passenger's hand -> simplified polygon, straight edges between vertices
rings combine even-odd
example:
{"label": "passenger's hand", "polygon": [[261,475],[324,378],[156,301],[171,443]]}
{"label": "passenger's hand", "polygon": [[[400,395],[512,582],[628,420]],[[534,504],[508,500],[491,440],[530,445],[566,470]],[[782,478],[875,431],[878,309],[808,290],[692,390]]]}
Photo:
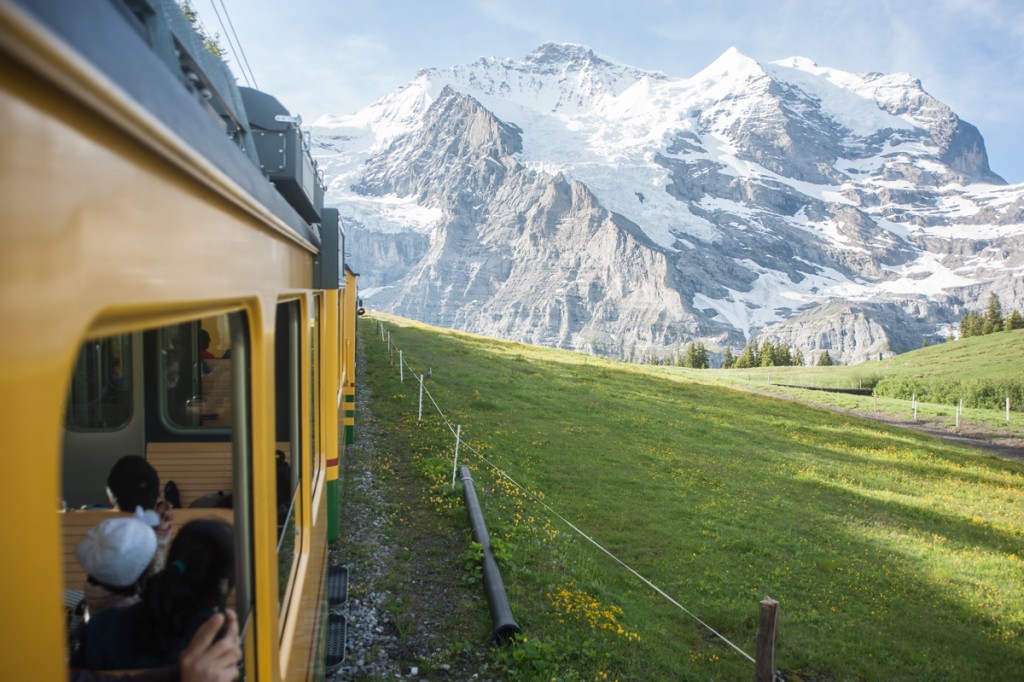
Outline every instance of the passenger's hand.
{"label": "passenger's hand", "polygon": [[169,533],[172,525],[173,517],[172,505],[166,501],[161,501],[156,504],[154,511],[158,513],[160,518],[159,525],[154,529],[159,534]]}
{"label": "passenger's hand", "polygon": [[[215,613],[198,629],[187,648],[180,656],[181,682],[228,682],[237,678],[238,672],[238,664],[242,656],[237,617],[233,610],[227,609],[225,614]],[[216,639],[217,634],[227,618],[227,628],[223,637]]]}

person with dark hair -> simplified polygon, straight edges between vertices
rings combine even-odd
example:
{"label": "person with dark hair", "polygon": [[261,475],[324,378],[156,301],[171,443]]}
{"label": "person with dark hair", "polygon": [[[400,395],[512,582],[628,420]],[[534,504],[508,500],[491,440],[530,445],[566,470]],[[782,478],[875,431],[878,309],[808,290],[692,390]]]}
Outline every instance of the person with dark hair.
{"label": "person with dark hair", "polygon": [[158,472],[142,457],[137,455],[126,455],[118,460],[110,471],[107,481],[107,490],[111,505],[124,512],[134,512],[137,506],[145,510],[154,510],[160,493]]}
{"label": "person with dark hair", "polygon": [[172,526],[172,518],[171,505],[167,502],[158,502],[160,488],[158,472],[143,457],[136,455],[127,455],[120,458],[115,464],[108,475],[107,488],[108,497],[112,506],[120,511],[139,514],[155,531],[158,541],[157,555],[153,566],[158,570],[163,567]]}
{"label": "person with dark hair", "polygon": [[130,607],[104,610],[82,628],[79,648],[72,658],[73,667],[97,670],[153,668],[174,665],[201,624],[213,614],[223,590],[230,591],[235,575],[234,533],[231,525],[217,518],[193,520],[183,526],[171,544],[165,569],[147,580],[140,602]]}
{"label": "person with dark hair", "polygon": [[216,359],[216,356],[209,350],[211,343],[211,334],[205,329],[200,328],[198,334],[200,354],[201,359],[205,360],[212,359]]}

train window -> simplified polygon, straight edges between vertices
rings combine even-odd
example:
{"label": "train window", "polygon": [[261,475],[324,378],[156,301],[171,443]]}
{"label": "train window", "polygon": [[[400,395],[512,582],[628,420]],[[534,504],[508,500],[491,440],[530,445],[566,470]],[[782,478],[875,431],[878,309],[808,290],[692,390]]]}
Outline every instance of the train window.
{"label": "train window", "polygon": [[[243,313],[231,313],[86,342],[81,349],[71,377],[61,464],[62,487],[63,569],[65,597],[74,608],[87,579],[74,551],[85,532],[110,515],[112,503],[125,503],[121,511],[131,513],[137,504],[151,510],[158,508],[158,495],[174,505],[170,534],[172,544],[177,533],[192,520],[214,516],[232,524],[235,532],[235,589],[228,599],[244,629],[254,611],[253,548],[251,477],[251,416],[248,409],[252,367],[247,323]],[[129,390],[124,416],[111,417],[109,393]],[[114,485],[109,476],[116,466],[145,485]],[[204,404],[201,412],[192,419],[186,397],[198,396]],[[133,456],[142,456],[159,478],[153,486],[148,470]],[[123,489],[139,499],[131,501],[107,488]],[[112,431],[99,428],[126,420],[125,426]],[[131,466],[119,466],[124,455],[132,455]],[[222,410],[223,419],[211,419],[208,414]],[[217,431],[205,429],[208,421],[217,422]],[[221,363],[223,377],[217,377],[217,363]]]}
{"label": "train window", "polygon": [[127,334],[84,343],[81,349],[73,372],[65,419],[67,429],[78,431],[101,430],[115,430],[123,427],[131,420],[133,400],[131,337]]}
{"label": "train window", "polygon": [[158,332],[159,344],[159,370],[162,382],[160,394],[162,413],[167,427],[173,430],[225,431],[231,428],[232,412],[232,367],[230,333],[230,315],[221,315],[161,328]]}
{"label": "train window", "polygon": [[296,494],[301,476],[301,425],[300,417],[301,379],[300,302],[296,300],[279,303],[277,310],[275,337],[275,406],[278,449],[276,467],[277,503],[279,537],[278,541],[279,603],[283,615],[288,587],[297,566],[297,551],[301,544],[301,532],[299,498]]}
{"label": "train window", "polygon": [[310,315],[310,345],[311,363],[310,387],[311,403],[310,412],[311,452],[313,460],[313,471],[315,476],[320,470],[320,442],[318,430],[320,421],[319,416],[320,403],[319,398],[319,380],[318,382],[320,359],[320,335],[321,331],[320,316],[320,308],[322,301],[322,296],[316,293]]}

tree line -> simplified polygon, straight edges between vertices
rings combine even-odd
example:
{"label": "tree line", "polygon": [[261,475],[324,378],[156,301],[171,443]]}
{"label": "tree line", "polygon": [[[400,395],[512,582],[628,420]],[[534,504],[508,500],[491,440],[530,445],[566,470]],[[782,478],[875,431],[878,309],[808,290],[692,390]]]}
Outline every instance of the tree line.
{"label": "tree line", "polygon": [[960,319],[959,328],[960,338],[986,335],[1000,331],[1011,331],[1017,329],[1024,329],[1024,317],[1019,310],[1014,309],[1004,318],[1001,302],[995,293],[991,293],[984,313],[970,311]]}
{"label": "tree line", "polygon": [[[733,368],[737,369],[780,366],[802,366],[807,364],[805,356],[800,349],[792,348],[781,343],[776,344],[768,340],[759,341],[755,338],[748,343],[737,356],[731,347],[726,347],[723,352],[721,367],[725,369]],[[651,354],[641,361],[647,364],[667,364],[690,368],[703,369],[710,368],[710,354],[703,343],[689,343],[685,349],[670,356],[659,358]],[[826,349],[814,364],[825,366],[835,364]]]}

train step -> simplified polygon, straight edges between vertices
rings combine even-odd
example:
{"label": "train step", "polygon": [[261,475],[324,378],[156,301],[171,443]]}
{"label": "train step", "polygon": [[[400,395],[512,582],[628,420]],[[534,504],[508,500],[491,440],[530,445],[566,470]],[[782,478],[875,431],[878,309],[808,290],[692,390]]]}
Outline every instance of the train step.
{"label": "train step", "polygon": [[325,657],[326,674],[330,675],[337,671],[345,660],[346,652],[346,646],[347,628],[345,616],[338,614],[328,614],[328,628]]}
{"label": "train step", "polygon": [[347,601],[348,579],[348,570],[346,566],[329,566],[327,574],[327,586],[328,602],[331,607],[336,607],[342,605]]}

